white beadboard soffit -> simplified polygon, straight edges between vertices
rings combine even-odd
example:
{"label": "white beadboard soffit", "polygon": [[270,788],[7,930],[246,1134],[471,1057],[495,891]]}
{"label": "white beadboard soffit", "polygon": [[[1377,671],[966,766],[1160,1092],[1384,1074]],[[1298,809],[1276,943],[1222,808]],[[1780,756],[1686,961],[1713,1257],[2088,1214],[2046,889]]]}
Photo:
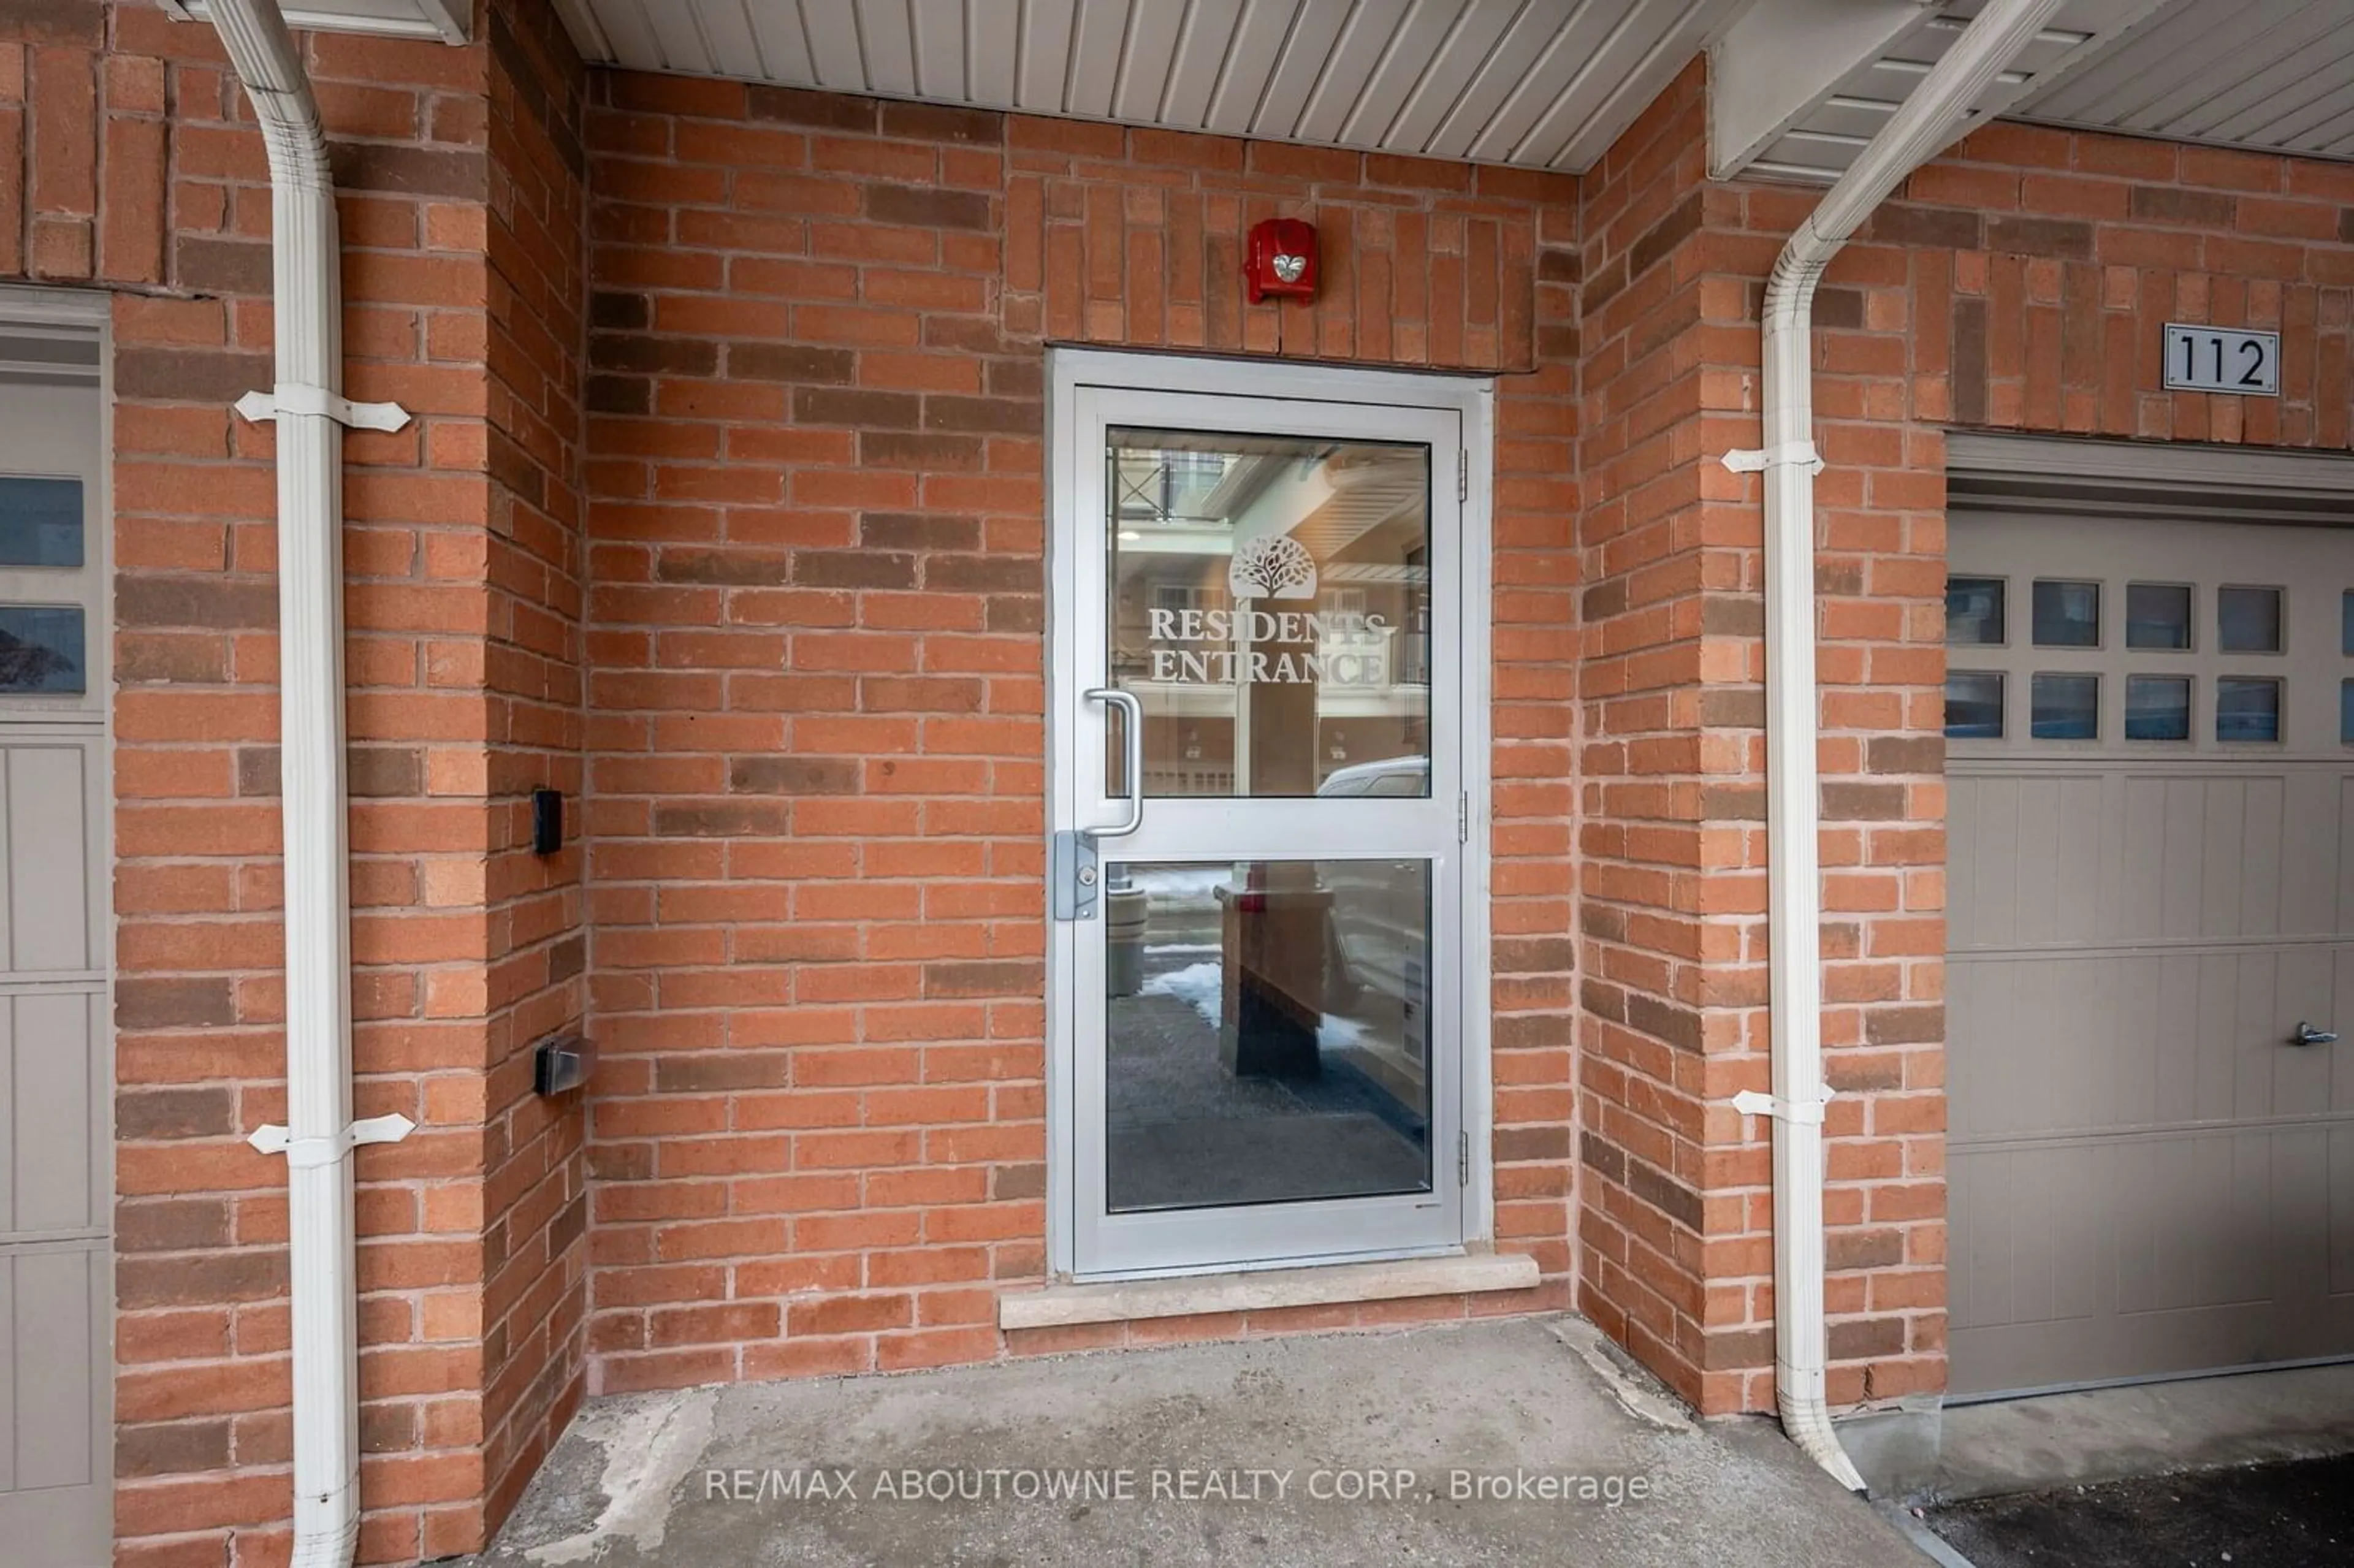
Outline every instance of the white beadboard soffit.
{"label": "white beadboard soffit", "polygon": [[1458,160],[1578,172],[1589,166],[1742,7],[1744,0],[557,0],[584,56],[631,69],[744,79],[796,87]]}
{"label": "white beadboard soffit", "polygon": [[[1980,0],[1918,0],[1916,19],[1902,20],[1906,0],[1870,0],[1891,21],[1824,31],[1822,17],[1867,0],[553,0],[587,59],[632,69],[1473,162],[1584,172],[1698,53],[1713,48],[1718,74],[1750,73],[1712,128],[1712,172],[1828,184],[1838,176],[1977,13]],[[1994,118],[2354,162],[2354,0],[2073,0],[1977,103],[1970,127]],[[283,0],[291,26],[468,42],[472,0]],[[1887,40],[1858,59],[1839,45],[1878,26]],[[200,21],[207,0],[156,0],[168,15]]]}
{"label": "white beadboard soffit", "polygon": [[2118,43],[2023,98],[2012,112],[2020,119],[2255,150],[2354,159],[2354,0],[2173,0]]}

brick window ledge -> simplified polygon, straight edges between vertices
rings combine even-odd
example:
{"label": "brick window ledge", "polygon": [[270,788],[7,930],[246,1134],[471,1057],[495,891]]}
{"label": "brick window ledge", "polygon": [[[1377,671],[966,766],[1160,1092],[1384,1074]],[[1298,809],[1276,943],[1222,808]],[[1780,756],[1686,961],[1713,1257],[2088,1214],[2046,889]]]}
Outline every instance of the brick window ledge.
{"label": "brick window ledge", "polygon": [[1529,1289],[1540,1285],[1540,1271],[1534,1259],[1519,1254],[1481,1254],[1343,1264],[1156,1279],[1062,1285],[1000,1297],[999,1327],[1008,1330],[1075,1326],[1193,1315],[1270,1310],[1280,1308]]}

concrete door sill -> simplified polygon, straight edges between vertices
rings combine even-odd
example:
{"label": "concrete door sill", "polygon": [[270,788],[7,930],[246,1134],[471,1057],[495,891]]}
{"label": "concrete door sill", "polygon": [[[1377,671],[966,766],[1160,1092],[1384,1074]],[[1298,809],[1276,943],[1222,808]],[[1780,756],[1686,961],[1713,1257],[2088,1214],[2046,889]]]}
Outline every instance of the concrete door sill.
{"label": "concrete door sill", "polygon": [[1000,1297],[999,1326],[1010,1330],[1444,1295],[1500,1292],[1534,1288],[1541,1281],[1535,1260],[1522,1255],[1484,1254],[1382,1261],[1155,1279],[1050,1286],[1043,1289]]}

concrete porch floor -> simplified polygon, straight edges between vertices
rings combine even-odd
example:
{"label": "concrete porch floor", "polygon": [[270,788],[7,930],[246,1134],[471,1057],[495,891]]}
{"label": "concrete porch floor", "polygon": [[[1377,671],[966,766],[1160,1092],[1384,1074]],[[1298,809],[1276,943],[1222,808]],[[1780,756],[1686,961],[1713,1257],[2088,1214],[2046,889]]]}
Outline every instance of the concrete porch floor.
{"label": "concrete porch floor", "polygon": [[1842,1491],[1764,1420],[1697,1423],[1576,1318],[1558,1317],[1105,1352],[895,1376],[731,1386],[593,1401],[576,1419],[491,1551],[466,1564],[731,1565],[940,1564],[1607,1564],[1623,1568],[1728,1563],[1749,1568],[1893,1568],[1925,1559],[1863,1501]]}

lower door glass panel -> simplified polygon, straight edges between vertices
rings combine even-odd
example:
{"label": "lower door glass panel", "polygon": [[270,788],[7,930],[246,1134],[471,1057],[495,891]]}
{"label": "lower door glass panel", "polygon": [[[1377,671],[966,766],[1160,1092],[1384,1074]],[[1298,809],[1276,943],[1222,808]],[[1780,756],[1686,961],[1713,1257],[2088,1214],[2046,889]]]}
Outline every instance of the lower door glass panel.
{"label": "lower door glass panel", "polygon": [[1115,1213],[1419,1193],[1432,1190],[1429,1010],[1432,864],[1423,859],[1110,863],[1106,895],[1106,1145],[1108,1206]]}

